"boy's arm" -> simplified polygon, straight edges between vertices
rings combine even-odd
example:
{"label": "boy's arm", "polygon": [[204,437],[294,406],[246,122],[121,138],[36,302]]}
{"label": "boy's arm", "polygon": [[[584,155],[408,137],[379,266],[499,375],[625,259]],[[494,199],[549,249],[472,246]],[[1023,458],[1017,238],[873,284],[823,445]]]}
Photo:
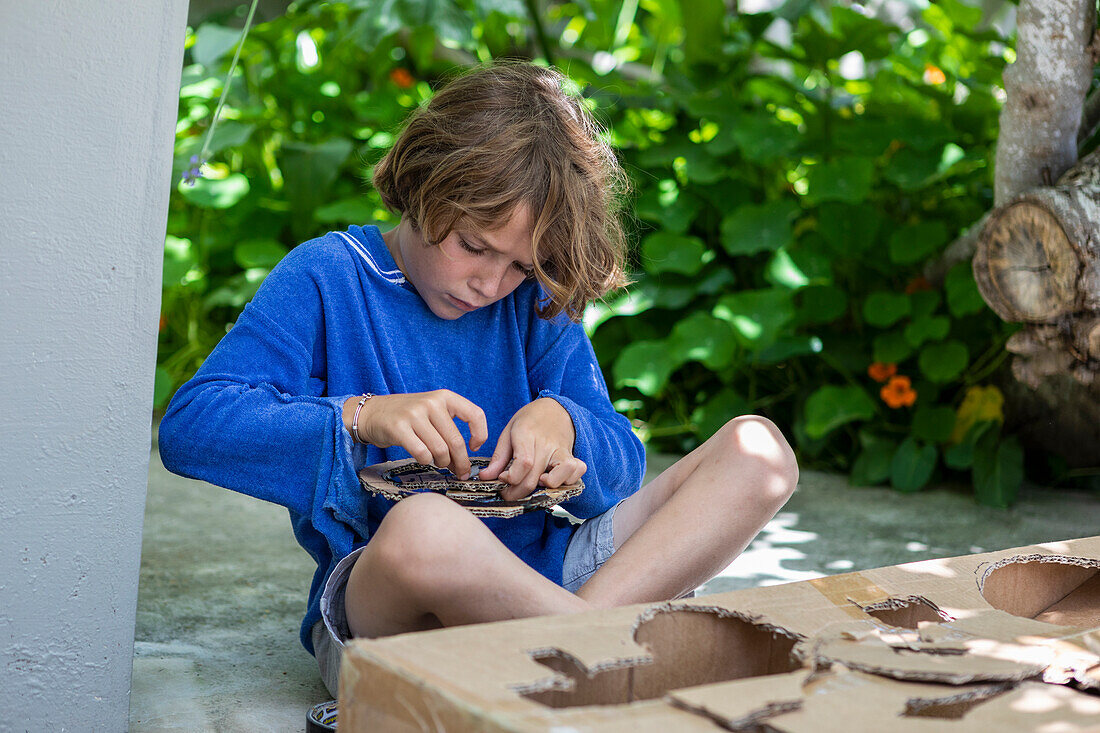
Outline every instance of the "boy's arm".
{"label": "boy's arm", "polygon": [[531,384],[539,390],[535,398],[553,398],[564,408],[572,421],[575,434],[573,454],[588,466],[583,478],[585,489],[581,495],[563,504],[564,508],[577,517],[586,518],[599,514],[633,493],[640,487],[645,469],[645,453],[643,445],[633,432],[628,419],[615,411],[610,402],[606,385],[590,342],[579,324],[570,324],[564,328],[531,370]]}
{"label": "boy's arm", "polygon": [[328,499],[335,484],[336,494],[354,495],[338,488],[358,488],[341,411],[348,396],[324,396],[323,370],[314,376],[315,349],[324,329],[318,287],[296,249],[268,277],[254,299],[190,381],[177,391],[161,423],[158,440],[162,461],[169,470],[277,503],[308,515],[316,502]]}

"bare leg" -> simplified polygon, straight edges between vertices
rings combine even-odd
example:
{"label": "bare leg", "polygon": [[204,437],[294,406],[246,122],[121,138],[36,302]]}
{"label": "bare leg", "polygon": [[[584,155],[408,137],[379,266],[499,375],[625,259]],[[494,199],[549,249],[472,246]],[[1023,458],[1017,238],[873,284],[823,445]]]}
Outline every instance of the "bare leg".
{"label": "bare leg", "polygon": [[346,600],[348,623],[354,636],[375,637],[430,628],[589,610],[591,605],[542,576],[505,547],[482,522],[449,499],[435,494],[423,494],[403,500],[390,511],[354,566],[348,581]]}
{"label": "bare leg", "polygon": [[616,512],[614,529],[617,551],[576,593],[597,608],[675,598],[688,592],[727,566],[749,543],[793,493],[799,477],[794,455],[778,429],[767,419],[749,415],[731,420],[705,443],[622,503]]}

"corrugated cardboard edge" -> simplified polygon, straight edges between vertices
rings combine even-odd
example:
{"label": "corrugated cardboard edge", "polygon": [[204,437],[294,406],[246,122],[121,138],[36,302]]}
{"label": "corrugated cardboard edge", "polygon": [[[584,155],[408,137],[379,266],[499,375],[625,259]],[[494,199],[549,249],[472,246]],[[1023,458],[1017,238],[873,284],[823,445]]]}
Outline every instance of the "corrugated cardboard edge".
{"label": "corrugated cardboard edge", "polygon": [[353,644],[345,647],[342,660],[339,685],[341,690],[355,690],[361,678],[377,670],[378,678],[372,688],[377,694],[364,701],[348,700],[345,695],[340,695],[338,715],[341,731],[384,731],[395,733],[430,731],[484,731],[488,733],[511,733],[523,729],[515,727],[507,713],[473,705],[461,695],[461,691],[453,691],[442,681],[429,682],[412,674],[399,665],[389,664],[387,660]]}

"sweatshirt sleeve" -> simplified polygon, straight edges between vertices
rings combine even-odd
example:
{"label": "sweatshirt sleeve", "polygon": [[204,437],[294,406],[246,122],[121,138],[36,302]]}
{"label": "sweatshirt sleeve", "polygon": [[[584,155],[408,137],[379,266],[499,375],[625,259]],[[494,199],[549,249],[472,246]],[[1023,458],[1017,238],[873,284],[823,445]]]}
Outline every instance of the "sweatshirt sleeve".
{"label": "sweatshirt sleeve", "polygon": [[[326,396],[323,367],[324,319],[319,278],[313,274],[307,245],[299,246],[271,272],[252,301],[192,379],[176,392],[161,423],[158,441],[162,460],[167,469],[279,504],[308,517],[316,506],[358,502],[358,492],[349,437],[343,427],[342,406],[347,396]],[[355,506],[348,506],[345,513],[355,512]]]}
{"label": "sweatshirt sleeve", "polygon": [[583,479],[585,488],[581,495],[564,503],[563,508],[581,519],[596,516],[637,491],[641,484],[645,469],[645,453],[643,445],[633,432],[628,419],[615,411],[610,402],[607,387],[590,342],[580,324],[570,323],[556,333],[530,370],[531,383],[538,397],[550,397],[559,402],[571,417],[576,435],[573,453],[588,465]]}

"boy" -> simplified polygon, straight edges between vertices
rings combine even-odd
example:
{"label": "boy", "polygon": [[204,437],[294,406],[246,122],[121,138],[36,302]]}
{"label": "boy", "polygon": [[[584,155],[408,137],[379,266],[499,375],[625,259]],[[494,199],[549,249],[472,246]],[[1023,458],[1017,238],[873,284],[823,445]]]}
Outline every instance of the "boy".
{"label": "boy", "polygon": [[[316,655],[324,683],[335,697],[339,658],[345,639],[674,598],[686,594],[727,565],[786,501],[797,482],[797,464],[779,430],[761,417],[738,418],[641,490],[645,453],[625,418],[614,411],[588,339],[577,321],[588,302],[623,284],[624,237],[616,216],[616,196],[626,178],[582,103],[562,91],[562,75],[533,65],[510,63],[486,67],[452,81],[415,114],[373,174],[373,184],[402,220],[391,232],[354,226],[298,246],[274,269],[241,317],[191,381],[176,393],[160,426],[161,457],[168,469],[288,506],[296,538],[317,562],[301,642]],[[586,490],[563,506],[585,522],[577,527],[548,513],[532,512],[513,519],[477,519],[445,497],[424,493],[395,504],[361,491],[355,473],[365,465],[409,457],[468,476],[471,450],[494,449],[480,478],[506,480],[505,499],[525,498],[538,484],[554,487],[583,478]]]}

